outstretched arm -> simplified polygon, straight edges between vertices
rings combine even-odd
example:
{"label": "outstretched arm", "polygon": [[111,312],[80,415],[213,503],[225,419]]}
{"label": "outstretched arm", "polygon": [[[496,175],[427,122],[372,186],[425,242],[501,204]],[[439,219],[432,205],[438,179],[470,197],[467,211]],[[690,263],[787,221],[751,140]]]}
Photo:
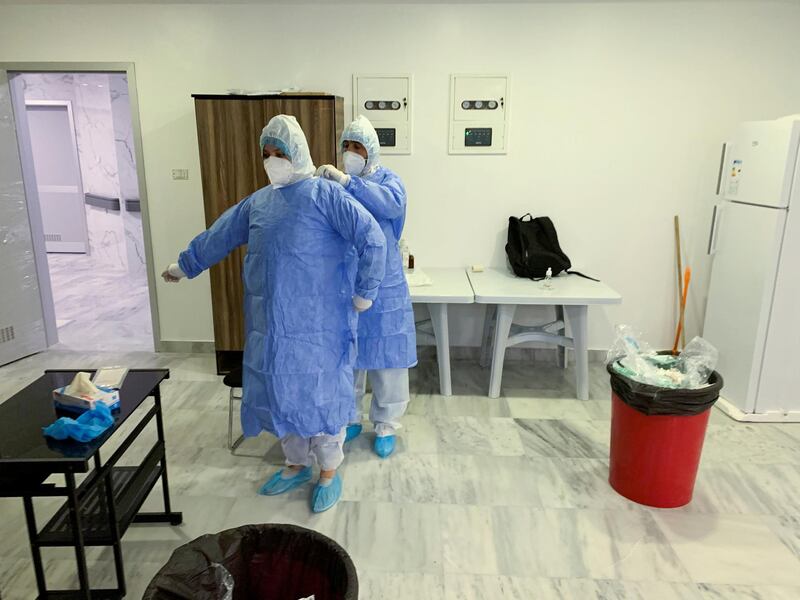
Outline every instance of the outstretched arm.
{"label": "outstretched arm", "polygon": [[236,248],[248,242],[249,216],[252,195],[248,197],[226,211],[215,221],[209,229],[201,233],[192,240],[186,250],[180,254],[178,262],[179,269],[189,278],[197,277],[201,273],[222,260]]}

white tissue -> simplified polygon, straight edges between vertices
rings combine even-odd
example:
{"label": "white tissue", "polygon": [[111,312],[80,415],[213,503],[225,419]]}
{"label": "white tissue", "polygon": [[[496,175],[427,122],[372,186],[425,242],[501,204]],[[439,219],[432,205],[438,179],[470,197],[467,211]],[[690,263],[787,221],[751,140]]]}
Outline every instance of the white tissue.
{"label": "white tissue", "polygon": [[420,269],[416,269],[412,270],[406,270],[405,273],[406,280],[409,287],[419,287],[432,285],[432,281],[429,276]]}
{"label": "white tissue", "polygon": [[90,379],[90,375],[85,372],[78,372],[71,383],[64,389],[64,394],[75,397],[83,397],[87,399],[96,399],[105,395],[107,393],[95,386]]}

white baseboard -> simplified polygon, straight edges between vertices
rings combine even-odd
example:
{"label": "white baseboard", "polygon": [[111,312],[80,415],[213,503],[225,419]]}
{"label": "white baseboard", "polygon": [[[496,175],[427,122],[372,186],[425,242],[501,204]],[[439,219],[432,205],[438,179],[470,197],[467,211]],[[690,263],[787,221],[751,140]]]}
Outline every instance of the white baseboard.
{"label": "white baseboard", "polygon": [[[506,350],[505,361],[524,361],[548,364],[556,364],[556,352],[554,348],[513,347]],[[450,351],[451,360],[479,360],[481,350],[480,346],[451,346]],[[417,345],[417,351],[419,359],[435,359],[435,345]],[[589,350],[589,363],[605,363],[607,350]],[[568,349],[568,364],[574,364],[574,350]]]}
{"label": "white baseboard", "polygon": [[161,340],[157,352],[166,353],[198,354],[215,353],[215,346],[214,342],[185,341],[179,341]]}
{"label": "white baseboard", "polygon": [[716,403],[717,407],[734,420],[742,422],[786,423],[791,423],[800,422],[800,411],[756,413],[746,413],[721,396]]}
{"label": "white baseboard", "polygon": [[[556,353],[554,348],[539,348],[513,347],[506,350],[506,361],[526,361],[547,364],[556,364]],[[181,341],[161,340],[157,352],[166,353],[196,354],[215,353],[215,345],[213,341]],[[481,347],[474,346],[454,346],[450,348],[451,360],[479,360]],[[435,346],[418,345],[418,356],[422,359],[435,360]],[[589,363],[605,363],[607,350],[589,350]],[[568,349],[568,364],[574,364],[574,350]]]}

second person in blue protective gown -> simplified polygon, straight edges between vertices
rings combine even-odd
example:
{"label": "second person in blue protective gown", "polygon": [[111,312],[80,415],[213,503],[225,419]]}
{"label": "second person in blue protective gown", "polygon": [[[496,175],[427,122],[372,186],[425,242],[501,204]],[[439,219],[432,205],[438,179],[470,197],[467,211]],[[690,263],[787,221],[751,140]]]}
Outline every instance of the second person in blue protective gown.
{"label": "second person in blue protective gown", "polygon": [[348,440],[356,436],[361,432],[360,420],[361,402],[365,392],[367,376],[371,384],[373,393],[369,419],[374,423],[376,434],[374,445],[375,452],[384,459],[393,452],[396,442],[396,432],[409,401],[409,380],[408,369],[417,364],[415,322],[399,244],[405,223],[407,202],[405,187],[397,174],[380,164],[380,147],[377,133],[367,118],[361,116],[346,127],[341,137],[345,173],[330,164],[318,168],[319,175],[337,182],[376,218],[387,240],[386,274],[380,288],[372,310],[360,316],[358,328],[358,351],[353,422],[348,428]]}
{"label": "second person in blue protective gown", "polygon": [[266,483],[261,492],[268,495],[285,492],[310,479],[313,460],[320,464],[321,476],[311,500],[314,511],[329,509],[341,494],[341,481],[336,471],[343,458],[344,428],[351,419],[358,311],[367,309],[375,299],[385,271],[386,240],[375,219],[337,184],[313,176],[314,168],[303,132],[294,117],[280,115],[272,119],[261,134],[260,145],[271,184],[249,195],[224,213],[208,230],[197,236],[164,275],[170,281],[185,275],[192,279],[224,258],[236,247],[247,244],[243,273],[245,288],[244,306],[246,342],[244,349],[242,423],[245,436],[256,436],[264,429],[280,438],[288,466]]}

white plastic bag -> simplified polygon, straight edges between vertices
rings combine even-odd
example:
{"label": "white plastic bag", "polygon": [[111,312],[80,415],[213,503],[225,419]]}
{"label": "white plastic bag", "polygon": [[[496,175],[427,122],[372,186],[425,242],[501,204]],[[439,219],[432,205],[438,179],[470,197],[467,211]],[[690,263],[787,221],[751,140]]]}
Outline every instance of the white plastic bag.
{"label": "white plastic bag", "polygon": [[700,337],[694,337],[679,356],[658,353],[649,346],[633,328],[627,325],[621,325],[616,328],[615,340],[607,356],[607,363],[611,363],[617,372],[639,383],[673,389],[697,389],[707,385],[708,380],[716,365],[719,351],[707,341]]}
{"label": "white plastic bag", "polygon": [[703,338],[697,336],[690,341],[681,353],[679,358],[682,364],[682,369],[686,378],[684,387],[691,389],[696,389],[707,384],[709,378],[716,366],[719,354],[716,348]]}
{"label": "white plastic bag", "polygon": [[616,327],[616,335],[614,343],[608,353],[607,358],[607,363],[614,363],[615,369],[622,374],[638,382],[661,387],[678,387],[679,373],[673,369],[667,368],[664,360],[645,341],[641,341],[641,336],[631,327],[627,325],[621,325]]}
{"label": "white plastic bag", "polygon": [[221,593],[219,600],[233,600],[234,579],[227,569],[222,565],[218,563],[212,563],[211,567],[215,570],[218,587]]}

